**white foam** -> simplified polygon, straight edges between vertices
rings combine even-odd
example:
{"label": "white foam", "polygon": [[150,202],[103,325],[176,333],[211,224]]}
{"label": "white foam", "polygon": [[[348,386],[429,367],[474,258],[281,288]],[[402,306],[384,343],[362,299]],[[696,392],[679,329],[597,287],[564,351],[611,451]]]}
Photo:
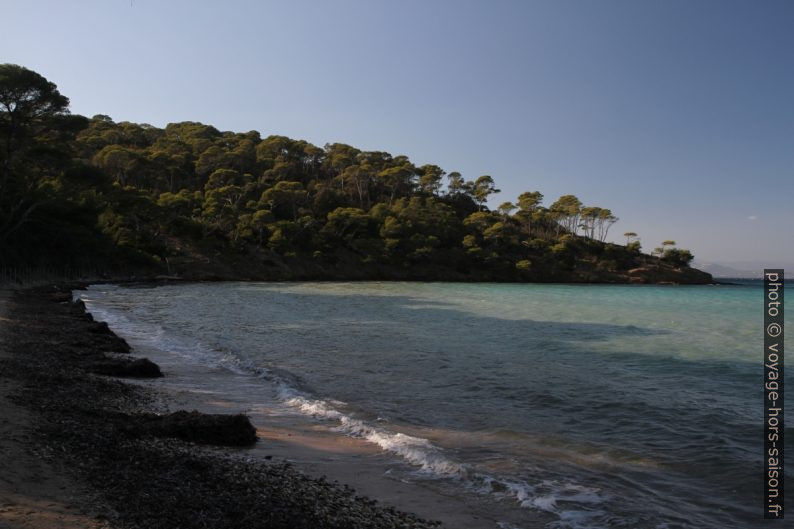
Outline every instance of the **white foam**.
{"label": "white foam", "polygon": [[[603,511],[593,510],[570,509],[571,504],[595,505],[604,501],[597,489],[581,486],[574,483],[545,480],[534,486],[523,481],[498,479],[488,474],[477,472],[466,465],[446,457],[441,449],[426,439],[391,431],[370,425],[363,421],[344,414],[327,401],[311,398],[286,385],[282,385],[279,394],[283,401],[298,412],[319,419],[337,422],[335,430],[350,436],[363,439],[377,445],[386,451],[398,455],[427,475],[440,478],[450,478],[463,481],[468,489],[480,493],[513,498],[521,507],[545,511],[557,515],[560,519],[553,527],[574,529],[595,528],[593,518],[602,515]],[[558,502],[565,502],[565,506],[561,507]]]}
{"label": "white foam", "polygon": [[527,499],[521,502],[522,506],[530,506],[546,511],[550,512],[554,512],[555,510],[557,498],[552,495],[540,495],[533,498]]}
{"label": "white foam", "polygon": [[282,383],[279,394],[284,403],[303,414],[317,418],[337,422],[334,430],[352,437],[363,439],[376,445],[388,452],[398,455],[411,464],[419,467],[423,472],[431,474],[436,477],[461,478],[466,477],[467,471],[464,466],[445,457],[441,449],[435,446],[427,439],[416,437],[370,425],[364,421],[345,414],[336,409],[327,401],[311,398]]}

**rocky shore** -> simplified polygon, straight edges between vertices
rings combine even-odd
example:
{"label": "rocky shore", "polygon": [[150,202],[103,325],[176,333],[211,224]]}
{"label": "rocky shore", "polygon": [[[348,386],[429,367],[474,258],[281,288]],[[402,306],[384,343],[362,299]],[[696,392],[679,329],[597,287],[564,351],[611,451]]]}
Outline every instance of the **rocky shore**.
{"label": "rocky shore", "polygon": [[[126,384],[120,377],[161,375],[157,366],[128,356],[128,344],[86,313],[81,302],[72,302],[68,288],[17,291],[6,300],[5,315],[0,319],[1,331],[0,379],[6,392],[0,406],[14,406],[28,414],[30,435],[22,436],[15,449],[24,449],[26,456],[41,459],[58,475],[69,481],[69,508],[85,514],[68,527],[167,528],[428,528],[440,525],[357,496],[350,487],[307,476],[286,463],[251,459],[243,449],[220,446],[247,446],[256,441],[255,432],[245,415],[208,415],[187,411],[168,413],[156,394],[138,385]],[[33,527],[4,517],[0,507],[0,527]],[[14,428],[13,419],[4,418],[5,428]]]}

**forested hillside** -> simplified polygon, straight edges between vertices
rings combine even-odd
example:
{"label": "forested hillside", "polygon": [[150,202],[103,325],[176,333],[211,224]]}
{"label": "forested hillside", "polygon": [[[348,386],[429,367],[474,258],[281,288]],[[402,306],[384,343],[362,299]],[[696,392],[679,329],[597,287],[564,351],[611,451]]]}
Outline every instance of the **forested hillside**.
{"label": "forested hillside", "polygon": [[429,164],[417,166],[405,156],[334,143],[319,146],[278,135],[263,137],[257,132],[225,132],[199,122],[170,123],[163,129],[144,124],[116,122],[103,114],[88,118],[68,114],[68,101],[50,81],[17,65],[0,65],[0,162],[0,266],[73,265],[193,278],[278,279],[428,279],[432,280],[706,282],[711,278],[688,267],[693,255],[666,244],[655,256],[641,254],[639,242],[628,237],[625,245],[604,242],[616,217],[607,208],[583,205],[574,195],[565,195],[545,205],[542,193],[531,190],[492,209],[498,188],[490,176],[469,177]]}

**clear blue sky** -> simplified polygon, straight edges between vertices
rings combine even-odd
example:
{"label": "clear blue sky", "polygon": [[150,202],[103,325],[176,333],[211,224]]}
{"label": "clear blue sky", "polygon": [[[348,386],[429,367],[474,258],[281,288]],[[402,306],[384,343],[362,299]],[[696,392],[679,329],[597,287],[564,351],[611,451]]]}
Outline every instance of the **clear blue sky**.
{"label": "clear blue sky", "polygon": [[283,134],[315,143],[344,142],[360,148],[408,155],[417,164],[434,163],[471,179],[490,173],[503,191],[492,203],[515,199],[522,190],[541,190],[549,204],[562,194],[573,193],[588,205],[608,206],[622,220],[612,228],[614,235],[636,230],[647,251],[670,237],[704,261],[770,260],[794,262],[794,1],[669,0],[491,1],[176,1],[130,0],[73,1],[1,0],[0,62],[19,63],[48,77],[71,101],[74,114],[107,114],[117,121],[145,122],[158,126],[181,120],[201,121],[225,130]]}

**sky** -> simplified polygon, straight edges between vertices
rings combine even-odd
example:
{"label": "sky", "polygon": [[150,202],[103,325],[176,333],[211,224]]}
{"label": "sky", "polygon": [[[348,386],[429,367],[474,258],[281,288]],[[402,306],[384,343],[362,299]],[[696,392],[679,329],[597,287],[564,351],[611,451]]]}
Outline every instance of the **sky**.
{"label": "sky", "polygon": [[638,232],[646,252],[668,238],[693,251],[698,262],[794,264],[794,0],[671,0],[481,0],[242,1],[80,0],[72,1],[0,0],[4,20],[0,38],[0,62],[16,63],[41,73],[71,100],[72,113],[164,126],[169,122],[198,121],[226,130],[280,134],[322,145],[335,142],[408,156],[415,164],[433,163],[471,179],[489,173],[502,191],[491,200],[492,208],[524,191],[541,191],[548,206],[562,194],[576,194],[584,204],[610,208],[621,220],[611,228],[610,239],[622,241],[624,231]]}

